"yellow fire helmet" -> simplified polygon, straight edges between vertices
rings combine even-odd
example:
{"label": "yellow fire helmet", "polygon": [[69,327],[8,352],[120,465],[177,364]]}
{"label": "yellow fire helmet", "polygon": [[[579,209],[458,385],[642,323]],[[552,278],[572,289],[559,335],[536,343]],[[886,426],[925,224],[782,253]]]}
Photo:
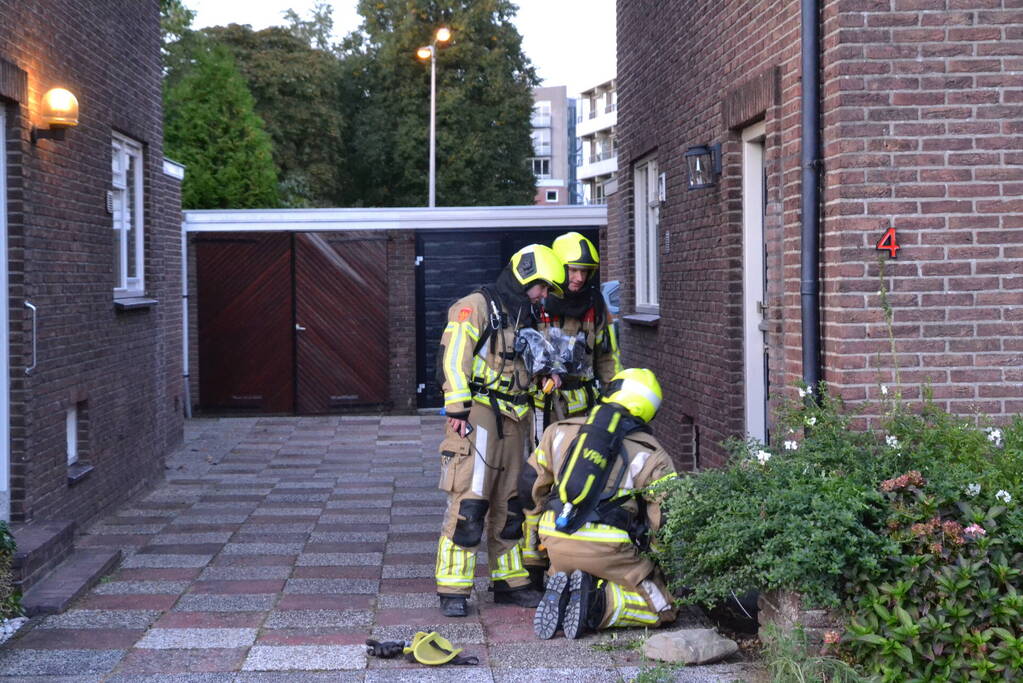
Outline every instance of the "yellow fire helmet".
{"label": "yellow fire helmet", "polygon": [[662,390],[656,377],[653,372],[647,369],[630,368],[617,373],[608,384],[604,402],[615,403],[623,407],[633,416],[646,422],[650,422],[656,414],[663,398]]}
{"label": "yellow fire helmet", "polygon": [[578,232],[568,232],[555,239],[552,246],[554,252],[562,260],[566,266],[587,269],[597,269],[600,261],[598,251],[591,241]]}
{"label": "yellow fire helmet", "polygon": [[510,262],[511,268],[517,280],[524,288],[528,288],[535,284],[544,283],[549,286],[551,294],[558,297],[563,297],[563,286],[566,276],[565,265],[551,248],[538,244],[531,244],[521,249],[512,256]]}

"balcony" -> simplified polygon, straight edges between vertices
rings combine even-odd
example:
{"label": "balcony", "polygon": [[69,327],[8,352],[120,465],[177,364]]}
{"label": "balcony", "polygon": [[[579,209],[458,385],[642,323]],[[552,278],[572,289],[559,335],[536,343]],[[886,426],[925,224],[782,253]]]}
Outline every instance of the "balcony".
{"label": "balcony", "polygon": [[551,126],[552,118],[550,114],[534,114],[531,119],[531,126],[534,128],[550,128]]}
{"label": "balcony", "polygon": [[576,177],[579,181],[601,176],[609,176],[617,171],[617,156],[613,150],[607,153],[601,152],[584,157],[586,163],[580,164],[577,169]]}
{"label": "balcony", "polygon": [[581,120],[577,122],[576,131],[577,137],[582,137],[591,136],[600,131],[609,130],[616,126],[617,122],[617,114],[615,105],[611,104],[610,111],[600,111],[602,110],[591,111],[584,117],[579,117]]}

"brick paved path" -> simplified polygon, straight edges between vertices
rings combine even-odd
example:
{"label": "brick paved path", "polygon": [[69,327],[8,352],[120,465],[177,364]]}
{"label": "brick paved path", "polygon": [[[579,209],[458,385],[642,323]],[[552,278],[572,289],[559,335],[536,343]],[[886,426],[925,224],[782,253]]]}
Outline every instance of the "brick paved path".
{"label": "brick paved path", "polygon": [[[532,633],[531,610],[494,605],[486,589],[486,560],[481,556],[477,590],[468,619],[445,619],[439,615],[432,576],[435,546],[445,499],[436,487],[441,419],[437,417],[343,417],[202,419],[188,422],[184,446],[168,458],[166,482],[97,523],[79,542],[79,546],[117,546],[125,551],[122,566],[64,613],[37,620],[0,648],[0,677],[22,681],[386,681],[611,681],[633,678],[644,664],[637,653],[605,644],[609,636],[538,641]],[[408,639],[418,630],[437,630],[480,660],[480,666],[431,669],[401,661],[366,658],[364,639]],[[741,662],[685,670],[677,680],[733,680],[744,677]],[[643,632],[621,632],[615,643],[631,640]]]}

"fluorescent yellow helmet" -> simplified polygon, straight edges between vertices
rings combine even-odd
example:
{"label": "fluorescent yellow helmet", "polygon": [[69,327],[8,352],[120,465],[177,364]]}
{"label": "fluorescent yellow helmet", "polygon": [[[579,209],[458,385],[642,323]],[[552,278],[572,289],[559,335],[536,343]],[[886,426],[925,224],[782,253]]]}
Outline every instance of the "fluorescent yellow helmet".
{"label": "fluorescent yellow helmet", "polygon": [[657,413],[664,395],[658,381],[653,372],[647,369],[630,368],[617,373],[612,379],[608,385],[604,402],[619,404],[635,417],[646,422],[651,421]]}
{"label": "fluorescent yellow helmet", "polygon": [[531,244],[521,249],[512,256],[510,261],[511,269],[517,280],[526,290],[533,285],[541,283],[549,285],[551,295],[563,297],[563,286],[565,279],[565,265],[551,248],[538,244]]}
{"label": "fluorescent yellow helmet", "polygon": [[591,241],[578,232],[569,232],[555,239],[552,246],[553,250],[566,266],[579,268],[596,269],[600,261],[598,251]]}

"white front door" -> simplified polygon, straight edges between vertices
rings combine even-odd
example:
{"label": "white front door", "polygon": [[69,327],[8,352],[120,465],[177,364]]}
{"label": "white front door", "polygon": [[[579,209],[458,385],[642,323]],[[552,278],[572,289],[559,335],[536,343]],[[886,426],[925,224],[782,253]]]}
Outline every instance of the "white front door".
{"label": "white front door", "polygon": [[765,144],[765,124],[757,123],[742,132],[743,155],[742,164],[743,234],[743,291],[745,422],[747,435],[766,443],[769,439],[767,410],[768,388],[768,358],[765,340],[766,332],[764,322],[765,302],[766,265],[764,236],[765,194],[764,148]]}
{"label": "white front door", "polygon": [[6,119],[2,103],[0,103],[0,293],[3,297],[0,307],[0,520],[10,521],[10,436],[9,401],[9,339],[8,308],[9,304],[7,242],[7,192],[6,181],[7,177],[6,156]]}

